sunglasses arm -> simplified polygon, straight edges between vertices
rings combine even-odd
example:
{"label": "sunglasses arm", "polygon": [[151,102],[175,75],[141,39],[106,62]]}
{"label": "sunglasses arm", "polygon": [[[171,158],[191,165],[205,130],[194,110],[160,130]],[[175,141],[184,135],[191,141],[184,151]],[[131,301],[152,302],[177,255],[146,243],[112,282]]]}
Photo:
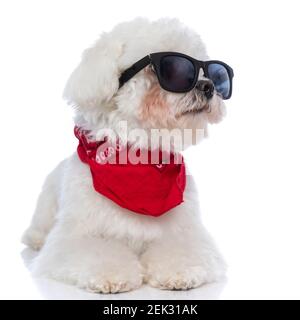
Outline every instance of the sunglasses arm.
{"label": "sunglasses arm", "polygon": [[151,63],[150,55],[146,56],[135,63],[130,67],[124,71],[121,75],[119,79],[119,88],[120,88],[128,81],[140,71],[144,68]]}

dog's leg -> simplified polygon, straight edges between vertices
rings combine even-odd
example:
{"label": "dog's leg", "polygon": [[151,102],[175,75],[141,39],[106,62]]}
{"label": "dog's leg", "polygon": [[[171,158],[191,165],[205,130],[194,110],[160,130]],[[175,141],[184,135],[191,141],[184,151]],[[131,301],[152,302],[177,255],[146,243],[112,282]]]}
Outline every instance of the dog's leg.
{"label": "dog's leg", "polygon": [[[91,291],[104,293],[128,291],[142,285],[142,268],[137,256],[127,245],[127,236],[114,230],[123,230],[119,223],[117,212],[118,208],[114,208],[109,201],[95,192],[89,168],[79,160],[76,153],[68,161],[63,169],[63,176],[60,189],[60,200],[56,222],[47,237],[44,245],[32,265],[33,275],[40,277],[46,277],[72,284]],[[125,241],[117,240],[117,238]]]}
{"label": "dog's leg", "polygon": [[22,242],[30,247],[35,250],[39,250],[43,245],[46,237],[52,227],[54,223],[57,210],[58,203],[57,198],[57,194],[59,186],[62,169],[64,162],[62,162],[48,175],[45,181],[41,192],[38,199],[37,204],[31,223],[29,227],[24,233],[22,237]]}
{"label": "dog's leg", "polygon": [[197,227],[194,226],[179,233],[170,233],[166,234],[161,238],[152,243],[141,257],[141,262],[145,269],[145,281],[152,286],[162,289],[188,289],[197,287],[203,284],[216,281],[222,278],[225,273],[225,264],[217,250],[212,240],[200,223]]}
{"label": "dog's leg", "polygon": [[103,239],[81,234],[75,235],[73,231],[67,227],[63,227],[55,225],[49,235],[45,244],[33,264],[33,275],[39,277],[45,277],[75,285],[92,292],[110,293],[123,292],[138,288],[142,283],[143,278],[142,269],[137,257],[127,246],[120,241],[112,239]]}

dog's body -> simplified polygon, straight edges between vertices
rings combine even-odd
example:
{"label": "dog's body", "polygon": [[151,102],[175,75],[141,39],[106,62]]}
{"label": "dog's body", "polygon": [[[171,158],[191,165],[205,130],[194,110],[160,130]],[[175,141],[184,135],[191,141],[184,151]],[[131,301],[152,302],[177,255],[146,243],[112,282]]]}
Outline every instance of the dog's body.
{"label": "dog's body", "polygon": [[[185,289],[197,287],[204,283],[215,281],[224,275],[224,263],[210,237],[201,223],[197,201],[197,194],[191,176],[187,176],[187,180],[183,203],[157,218],[135,213],[121,207],[94,190],[90,168],[79,159],[77,153],[61,163],[48,177],[38,201],[37,208],[30,227],[23,236],[23,242],[33,248],[41,250],[33,265],[34,274],[64,281],[95,292],[119,292],[126,291],[139,287],[143,281],[153,286],[165,289]],[[148,67],[118,91],[118,77],[121,71],[148,53],[158,51],[180,51],[203,59],[207,59],[204,47],[198,36],[175,20],[162,20],[152,23],[144,19],[138,19],[133,22],[120,25],[109,34],[104,34],[97,44],[86,52],[82,62],[72,75],[65,90],[65,97],[77,107],[76,125],[83,127],[96,136],[100,129],[110,128],[116,131],[119,137],[123,135],[118,126],[119,121],[126,119],[129,129],[142,128],[148,132],[151,128],[198,128],[206,130],[207,123],[216,122],[222,118],[224,106],[220,100],[214,96],[210,103],[210,112],[201,109],[204,103],[202,98],[191,99],[190,94],[179,95],[164,92],[159,88],[153,75]],[[196,104],[201,105],[197,114],[180,116],[187,109],[194,110]],[[143,148],[145,141],[136,142],[127,138],[126,143]],[[170,116],[170,105],[175,111]]]}

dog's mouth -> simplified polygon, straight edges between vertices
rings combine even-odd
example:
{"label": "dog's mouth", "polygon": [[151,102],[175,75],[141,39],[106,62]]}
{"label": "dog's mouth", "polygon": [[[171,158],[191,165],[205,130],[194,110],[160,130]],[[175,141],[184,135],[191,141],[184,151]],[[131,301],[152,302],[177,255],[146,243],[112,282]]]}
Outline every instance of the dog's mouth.
{"label": "dog's mouth", "polygon": [[203,111],[210,112],[211,109],[210,104],[206,103],[208,104],[206,104],[202,107],[199,108],[199,107],[189,109],[184,111],[179,115],[180,117],[183,116],[190,115],[194,116],[202,113]]}
{"label": "dog's mouth", "polygon": [[206,99],[203,95],[198,93],[199,92],[192,92],[183,96],[182,100],[180,102],[181,105],[185,105],[186,106],[184,109],[177,113],[176,117],[177,119],[183,117],[195,117],[203,113],[204,112],[208,113],[211,112],[212,102],[210,99]]}

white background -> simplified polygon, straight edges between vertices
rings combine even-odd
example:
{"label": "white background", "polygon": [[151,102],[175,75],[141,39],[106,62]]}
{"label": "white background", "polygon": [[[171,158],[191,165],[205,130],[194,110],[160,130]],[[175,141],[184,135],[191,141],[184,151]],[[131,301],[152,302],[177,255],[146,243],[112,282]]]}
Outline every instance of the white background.
{"label": "white background", "polygon": [[[299,8],[296,1],[214,1],[210,0],[184,1],[87,1],[11,1],[0,4],[0,128],[1,132],[0,201],[1,222],[0,231],[0,298],[12,299],[53,298],[129,299],[134,298],[192,298],[251,299],[300,298],[300,259],[299,255],[300,235],[300,176],[299,163],[300,115],[299,92],[300,81]],[[229,265],[227,282],[185,292],[169,292],[146,288],[127,294],[106,296],[89,294],[51,281],[33,281],[23,261],[30,261],[32,253],[20,245],[20,237],[31,218],[37,196],[45,176],[60,160],[73,152],[76,144],[72,131],[73,127],[71,110],[61,98],[62,91],[68,76],[79,60],[82,50],[91,44],[102,31],[110,29],[115,24],[141,15],[156,18],[163,16],[178,17],[201,34],[212,58],[223,60],[235,69],[233,98],[227,103],[228,113],[223,123],[210,127],[210,138],[186,153],[186,159],[196,177],[204,222],[217,241]]]}

